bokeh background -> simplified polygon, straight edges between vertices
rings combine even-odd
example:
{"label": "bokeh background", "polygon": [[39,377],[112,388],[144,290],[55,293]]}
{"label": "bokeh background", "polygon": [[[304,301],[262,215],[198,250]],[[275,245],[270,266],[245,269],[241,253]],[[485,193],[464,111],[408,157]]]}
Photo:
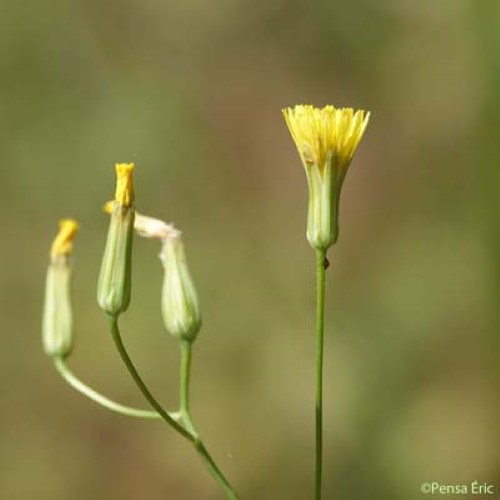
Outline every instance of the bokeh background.
{"label": "bokeh background", "polygon": [[[0,309],[3,343],[0,352],[0,498],[18,500],[158,499],[215,500],[224,497],[188,444],[160,422],[142,422],[108,413],[65,385],[41,351],[40,322],[47,253],[60,216],[75,216],[82,225],[75,252],[74,297],[77,345],[69,364],[83,380],[123,403],[146,406],[118,358],[95,300],[95,285],[108,222],[100,207],[113,193],[115,161],[136,161],[137,209],[173,221],[183,230],[190,264],[202,301],[204,326],[196,344],[192,385],[194,416],[214,457],[245,499],[307,500],[313,484],[314,256],[305,239],[306,189],[305,175],[279,110],[294,103],[332,104],[372,110],[372,120],[354,160],[342,194],[340,239],[330,255],[327,295],[327,320],[324,499],[420,499],[420,483],[467,484],[473,479],[500,487],[499,311],[500,287],[499,195],[500,71],[500,2],[463,0],[252,1],[54,0],[50,2],[3,0],[0,5],[0,184],[1,232]],[[121,321],[127,346],[151,388],[170,409],[177,403],[178,345],[163,331],[159,306],[161,275],[156,242],[137,240],[134,259],[133,303]]]}

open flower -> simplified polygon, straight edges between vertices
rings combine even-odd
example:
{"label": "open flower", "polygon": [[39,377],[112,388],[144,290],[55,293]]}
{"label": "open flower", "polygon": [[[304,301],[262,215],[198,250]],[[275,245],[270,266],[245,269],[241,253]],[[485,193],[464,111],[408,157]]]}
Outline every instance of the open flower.
{"label": "open flower", "polygon": [[330,105],[320,109],[309,105],[298,105],[283,110],[283,114],[304,166],[308,181],[309,195],[307,235],[308,240],[313,247],[319,249],[327,249],[336,242],[338,235],[338,208],[340,192],[347,170],[368,123],[371,114],[362,110],[356,111],[350,108],[336,108]]}

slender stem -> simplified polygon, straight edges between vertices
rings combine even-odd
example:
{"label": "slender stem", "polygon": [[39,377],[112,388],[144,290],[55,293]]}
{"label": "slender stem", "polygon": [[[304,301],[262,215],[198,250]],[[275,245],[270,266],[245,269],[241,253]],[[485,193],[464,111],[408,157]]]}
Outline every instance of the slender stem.
{"label": "slender stem", "polygon": [[181,341],[181,357],[180,380],[180,415],[186,427],[196,438],[193,444],[196,450],[204,462],[210,472],[223,488],[227,496],[231,500],[237,500],[238,496],[227,479],[225,477],[216,464],[203,443],[192,421],[190,413],[190,401],[189,397],[192,351],[192,343],[187,341]]}
{"label": "slender stem", "polygon": [[195,430],[189,414],[189,388],[191,352],[191,345],[186,344],[182,351],[181,366],[182,371],[181,376],[181,385],[184,389],[181,392],[181,409],[179,413],[187,428],[185,428],[175,420],[175,416],[166,412],[166,411],[151,393],[137,371],[130,358],[122,341],[118,325],[118,316],[108,315],[109,326],[118,351],[125,365],[144,396],[154,409],[159,413],[162,418],[180,434],[191,442],[204,461],[211,474],[215,477],[222,487],[230,500],[238,500],[238,496],[217,466],[205,447],[198,434]]}
{"label": "slender stem", "polygon": [[189,414],[189,406],[190,400],[189,396],[191,368],[192,350],[192,346],[191,342],[181,341],[180,345],[181,347],[181,357],[180,380],[180,411],[183,413]]}
{"label": "slender stem", "polygon": [[127,369],[142,393],[146,399],[151,405],[160,415],[163,420],[172,427],[180,434],[191,442],[195,442],[196,438],[180,424],[176,421],[174,416],[169,414],[153,396],[140,376],[130,358],[122,341],[118,325],[118,317],[113,315],[108,315],[109,326],[117,349]]}
{"label": "slender stem", "polygon": [[196,434],[190,415],[190,398],[189,398],[191,366],[192,352],[192,342],[182,341],[180,345],[181,351],[180,383],[180,414],[187,428],[194,434]]}
{"label": "slender stem", "polygon": [[316,252],[316,398],[315,409],[316,443],[316,459],[315,482],[315,500],[321,500],[322,474],[322,417],[323,395],[323,358],[324,336],[324,320],[325,298],[325,269],[326,249],[317,249]]}
{"label": "slender stem", "polygon": [[226,495],[229,500],[238,500],[239,498],[236,492],[220,470],[216,464],[201,440],[198,438],[194,444],[197,451],[205,463],[205,464],[212,475],[219,483],[223,489]]}
{"label": "slender stem", "polygon": [[146,419],[159,419],[162,417],[155,411],[150,411],[138,409],[120,404],[106,397],[88,386],[72,373],[63,358],[55,357],[53,359],[55,367],[64,380],[71,386],[78,391],[95,402],[110,410],[127,416]]}

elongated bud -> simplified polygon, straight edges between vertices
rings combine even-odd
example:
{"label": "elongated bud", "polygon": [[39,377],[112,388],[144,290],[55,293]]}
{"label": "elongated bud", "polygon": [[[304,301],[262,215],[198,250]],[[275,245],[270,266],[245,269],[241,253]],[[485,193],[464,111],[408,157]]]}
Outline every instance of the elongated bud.
{"label": "elongated bud", "polygon": [[134,195],[132,179],[132,172],[135,164],[116,164],[116,173],[117,177],[115,199],[112,210],[106,243],[98,282],[97,297],[100,306],[107,314],[116,315],[124,311],[129,307],[131,292],[131,261],[134,219],[135,215],[134,204]]}
{"label": "elongated bud", "polygon": [[164,268],[164,277],[162,291],[162,313],[166,329],[172,335],[186,341],[191,342],[195,339],[201,326],[201,320],[200,309],[197,294],[187,266],[183,244],[181,239],[180,232],[176,230],[163,240],[163,247],[160,255]]}
{"label": "elongated bud", "polygon": [[52,245],[50,255],[50,263],[47,270],[43,316],[42,321],[42,340],[45,353],[50,356],[65,358],[70,354],[73,347],[73,329],[71,295],[71,278],[72,270],[70,260],[74,238],[78,229],[76,221],[69,219],[62,219],[59,224],[59,232]]}

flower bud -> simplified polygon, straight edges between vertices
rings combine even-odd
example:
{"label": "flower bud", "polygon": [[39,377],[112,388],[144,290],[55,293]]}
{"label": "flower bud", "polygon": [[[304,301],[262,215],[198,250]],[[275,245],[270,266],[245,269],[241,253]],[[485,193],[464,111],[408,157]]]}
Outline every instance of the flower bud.
{"label": "flower bud", "polygon": [[133,206],[134,196],[132,181],[132,172],[135,164],[116,164],[117,181],[115,199],[111,215],[109,228],[98,281],[97,294],[98,303],[105,312],[111,315],[116,315],[126,310],[129,306],[131,293],[131,259],[135,211]]}
{"label": "flower bud", "polygon": [[70,256],[72,249],[73,240],[78,228],[77,224],[74,220],[64,219],[59,222],[60,230],[52,245],[50,263],[47,271],[44,306],[42,324],[42,340],[45,353],[50,356],[65,358],[70,354],[73,346],[73,330],[71,296],[71,277],[72,271],[70,263]]}
{"label": "flower bud", "polygon": [[197,294],[188,269],[183,245],[179,231],[175,231],[163,240],[163,247],[160,255],[164,268],[164,277],[162,291],[162,313],[165,326],[168,332],[172,335],[186,341],[191,342],[195,339],[201,326],[201,317]]}

